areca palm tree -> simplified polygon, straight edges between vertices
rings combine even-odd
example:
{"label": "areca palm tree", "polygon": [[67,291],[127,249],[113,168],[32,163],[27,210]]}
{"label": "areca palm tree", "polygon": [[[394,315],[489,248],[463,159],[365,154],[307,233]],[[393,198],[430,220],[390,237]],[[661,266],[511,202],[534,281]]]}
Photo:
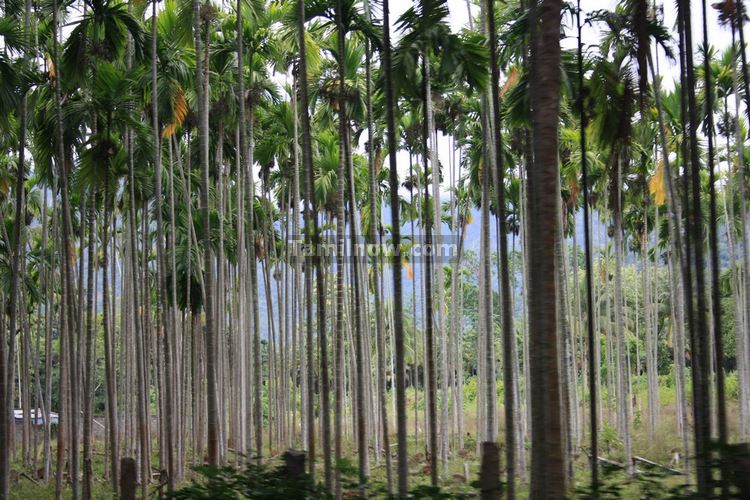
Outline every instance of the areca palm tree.
{"label": "areca palm tree", "polygon": [[[13,403],[12,379],[13,369],[13,349],[18,321],[19,285],[21,274],[22,254],[25,247],[23,225],[19,222],[25,211],[25,159],[28,106],[28,83],[24,77],[26,69],[22,66],[11,68],[5,54],[0,61],[0,71],[7,80],[1,92],[0,106],[6,113],[18,116],[18,141],[14,212],[13,218],[16,222],[13,233],[10,268],[11,274],[9,300],[10,319],[7,333],[3,328],[0,332],[0,392],[0,411],[4,412],[0,420],[0,486],[0,498],[10,498],[9,488],[10,462],[9,446],[11,427],[10,417]],[[23,17],[23,31],[12,26],[12,18],[3,18],[0,28],[4,40],[10,42],[9,50],[28,49],[31,41],[30,9],[27,5]],[[9,341],[10,345],[6,353],[6,346]],[[22,78],[16,78],[16,74],[20,74]]]}
{"label": "areca palm tree", "polygon": [[[698,113],[695,93],[688,92],[688,115],[681,118],[689,123],[690,190],[690,206],[688,212],[688,253],[694,262],[695,274],[696,315],[691,334],[691,350],[693,354],[693,385],[695,434],[698,492],[707,496],[711,488],[710,482],[710,469],[708,463],[711,417],[709,413],[707,375],[709,368],[709,356],[707,350],[708,333],[705,302],[705,277],[702,230],[702,215],[697,131],[698,123]],[[679,14],[682,19],[682,30],[684,38],[683,54],[686,71],[686,88],[694,88],[696,82],[692,50],[692,28],[689,7],[682,1],[678,6]]]}
{"label": "areca palm tree", "polygon": [[[16,468],[30,474],[37,463],[32,407],[45,413],[40,464],[47,478],[52,466],[52,414],[58,413],[56,494],[82,497],[98,496],[97,459],[105,456],[105,477],[118,494],[120,457],[135,457],[142,495],[153,485],[151,462],[158,459],[165,489],[180,487],[186,459],[237,468],[265,461],[289,445],[307,448],[310,470],[329,495],[376,494],[380,465],[390,493],[390,458],[398,461],[398,493],[409,495],[409,466],[421,461],[434,486],[459,458],[473,466],[465,449],[475,426],[480,441],[493,440],[504,421],[509,497],[524,492],[526,437],[530,431],[531,498],[557,498],[567,493],[583,438],[582,411],[591,406],[593,491],[600,485],[597,456],[646,454],[640,435],[657,435],[664,374],[674,369],[677,434],[664,435],[690,457],[688,375],[692,370],[702,495],[716,493],[707,471],[712,452],[706,422],[721,416],[722,335],[737,330],[735,350],[741,416],[748,412],[745,272],[735,257],[746,217],[745,184],[735,175],[746,168],[739,59],[730,48],[721,66],[707,47],[701,69],[688,69],[692,42],[685,2],[680,3],[681,82],[666,93],[653,52],[670,54],[668,34],[646,1],[626,0],[610,12],[593,12],[602,29],[600,51],[585,51],[581,18],[578,55],[560,49],[562,3],[558,1],[469,4],[469,29],[453,30],[447,1],[415,1],[396,24],[400,41],[392,48],[390,11],[385,3],[381,28],[374,3],[350,1],[190,3],[141,4],[116,0],[85,0],[80,12],[65,4],[4,3],[0,23],[0,219],[0,333],[0,405],[9,410],[0,428],[8,453],[0,456],[0,473],[18,449]],[[700,336],[701,250],[710,249],[712,279],[710,340]],[[588,284],[586,333],[577,234],[582,172]],[[447,267],[438,258],[414,259],[418,244],[444,249],[438,238],[446,230],[458,244],[458,258]],[[348,260],[346,230],[393,251]],[[624,446],[600,446],[599,423],[604,415],[616,423]],[[731,270],[720,257],[715,221],[721,201]],[[497,417],[496,351],[501,345],[505,419]],[[358,484],[345,482],[345,458],[358,449]],[[10,438],[11,406],[21,406],[18,445]],[[96,440],[95,415],[106,414],[106,440]],[[702,149],[692,131],[701,124],[712,148]],[[737,35],[736,3],[721,4]],[[319,244],[330,237],[338,243],[335,259]],[[383,202],[391,205],[390,225],[380,220]],[[409,458],[410,436],[424,452]],[[713,106],[724,107],[715,135]],[[293,245],[304,230],[304,257]],[[410,287],[411,305],[404,310],[404,286]],[[481,214],[481,225],[471,226],[472,213]],[[735,430],[731,418],[720,440]],[[716,161],[727,182],[717,182]],[[395,437],[398,456],[387,452]],[[706,173],[694,164],[706,159]]]}
{"label": "areca palm tree", "polygon": [[[597,73],[603,77],[603,86],[595,85],[593,91],[599,91],[598,99],[607,98],[619,103],[624,112],[618,115],[623,118],[619,124],[605,123],[607,116],[614,117],[618,114],[597,113],[595,122],[599,131],[608,131],[610,138],[599,134],[599,139],[612,148],[611,165],[621,165],[627,170],[619,172],[624,180],[628,177],[628,161],[622,162],[622,152],[627,151],[632,143],[631,121],[636,109],[644,113],[647,94],[648,70],[652,41],[658,47],[662,47],[671,55],[668,43],[669,37],[665,29],[651,13],[646,2],[639,0],[627,1],[613,11],[599,11],[594,15],[607,26],[602,46],[602,54],[617,61],[616,68],[597,65],[602,71]],[[653,355],[647,358],[647,370],[651,377],[648,384],[649,400],[649,429],[653,434],[659,405],[658,389],[654,383],[656,367]],[[622,208],[621,183],[614,174],[611,185],[614,203],[611,203],[616,241],[622,234]],[[622,280],[618,270],[620,266],[616,264],[615,292],[621,297],[615,299],[617,323],[618,352],[622,351],[623,324],[618,320],[622,317],[617,311],[622,305]],[[618,424],[624,435],[627,449],[630,441],[629,416],[621,411]],[[613,79],[625,82],[625,91],[618,94],[605,80],[613,77],[605,74],[614,70],[620,74]],[[618,384],[618,398],[621,402],[626,381],[620,380]],[[621,259],[622,243],[615,241],[616,260]],[[649,340],[655,335],[652,329],[648,329],[646,335]],[[614,151],[624,148],[619,157]],[[623,364],[621,359],[617,364],[620,371]],[[618,370],[618,379],[622,379],[622,375]]]}
{"label": "areca palm tree", "polygon": [[596,74],[592,83],[592,91],[601,102],[609,101],[609,106],[621,110],[616,113],[597,113],[595,122],[601,144],[610,148],[609,165],[610,206],[612,211],[615,261],[615,278],[614,291],[616,338],[616,366],[617,374],[616,387],[618,415],[617,422],[619,431],[625,444],[626,455],[630,454],[631,445],[630,428],[630,406],[627,395],[628,374],[625,356],[625,336],[623,311],[622,258],[623,249],[622,202],[622,185],[627,176],[629,163],[628,156],[632,141],[632,118],[634,111],[636,94],[629,70],[620,59],[613,62],[602,60],[597,65]]}
{"label": "areca palm tree", "polygon": [[[336,57],[337,67],[336,102],[338,110],[338,153],[336,235],[337,250],[336,271],[336,366],[337,370],[336,385],[336,398],[338,413],[340,412],[342,385],[344,321],[344,277],[346,217],[345,194],[345,170],[348,166],[347,158],[349,125],[348,126],[347,106],[344,97],[346,89],[344,60],[346,48],[346,33],[344,4],[341,0],[337,0],[335,7],[335,20],[337,32]],[[357,439],[360,484],[364,485],[367,453],[365,443],[364,396],[363,392],[361,340],[358,340],[356,351],[358,369],[355,382],[357,398],[356,409]],[[328,415],[327,394],[323,395],[324,440],[323,445],[326,456],[326,483],[330,484],[330,451],[329,436],[325,434],[331,430],[325,426]],[[336,457],[337,463],[341,458],[341,435],[337,432],[336,447]],[[341,485],[340,474],[337,469],[336,478],[336,489],[337,497],[341,497]],[[354,329],[357,339],[361,339],[361,323],[356,320]],[[327,369],[323,374],[323,391],[327,390]],[[322,352],[327,351],[324,342]],[[322,336],[321,343],[326,339]]]}
{"label": "areca palm tree", "polygon": [[[304,184],[305,206],[304,204],[305,243],[309,248],[313,243],[312,235],[313,231],[313,216],[315,216],[313,190],[313,175],[311,133],[309,111],[305,26],[305,5],[303,0],[298,0],[296,5],[297,27],[297,35],[299,47],[299,65],[298,69],[301,123],[302,147],[302,165],[305,177]],[[314,392],[312,383],[314,370],[313,338],[314,334],[313,319],[312,271],[314,255],[307,251],[305,261],[305,271],[306,337],[307,376],[308,385],[307,390],[307,447],[310,458],[310,476],[315,477],[315,441],[313,399]],[[323,286],[318,282],[318,287]],[[317,266],[321,265],[316,261]]]}
{"label": "areca palm tree", "polygon": [[394,317],[393,328],[393,337],[395,354],[396,404],[396,415],[398,455],[398,493],[402,496],[407,494],[408,484],[407,439],[407,423],[405,395],[404,335],[403,316],[403,298],[400,249],[401,243],[399,208],[400,201],[398,192],[399,186],[396,155],[398,147],[396,136],[395,111],[395,91],[390,26],[389,0],[383,0],[383,53],[387,146],[389,154],[389,179],[391,218],[391,239],[394,251],[391,264],[393,276],[393,313]]}
{"label": "areca palm tree", "polygon": [[[72,261],[70,239],[71,218],[68,191],[69,166],[64,139],[63,102],[60,69],[60,49],[57,36],[59,25],[58,21],[57,2],[53,2],[53,63],[56,69],[54,86],[55,90],[56,144],[57,148],[55,161],[60,181],[62,204],[62,232],[61,242],[63,249],[61,259],[61,282],[62,308],[63,318],[62,323],[61,354],[63,349],[62,337],[66,339],[68,348],[68,362],[74,362],[75,356],[75,348],[73,340],[74,324],[72,281],[71,276],[71,265]],[[79,471],[78,452],[78,438],[72,440],[71,452],[72,456],[71,472],[73,473],[72,486],[73,498],[78,496],[78,475]],[[56,484],[56,494],[60,496],[62,489],[62,477],[61,470],[63,454],[61,443],[64,436],[62,429],[58,433],[58,474]],[[77,397],[73,396],[70,402],[71,410],[68,414],[74,416],[71,420],[77,418]],[[76,370],[70,368],[70,384],[74,394],[77,390],[76,383]],[[61,408],[63,408],[64,393],[61,389]],[[61,378],[65,366],[61,365]]]}
{"label": "areca palm tree", "polygon": [[[597,360],[595,344],[600,344],[594,333],[593,279],[589,208],[589,188],[586,131],[588,120],[584,98],[583,45],[580,0],[577,5],[576,20],[578,35],[577,59],[578,71],[578,96],[577,100],[580,125],[580,136],[581,172],[584,238],[586,297],[586,318],[589,372],[588,376],[590,415],[591,460],[590,465],[592,492],[596,494],[599,486],[598,473],[598,428],[596,371],[595,367]],[[575,269],[579,268],[576,261]]]}
{"label": "areca palm tree", "polygon": [[[119,139],[119,132],[132,121],[132,82],[122,70],[109,63],[100,62],[94,79],[90,84],[89,91],[91,96],[90,115],[98,126],[97,132],[88,139],[87,149],[80,153],[81,159],[76,179],[82,194],[86,189],[92,196],[101,193],[104,220],[101,238],[102,262],[106,270],[109,241],[109,220],[112,192],[111,185],[116,183],[124,168],[124,145]],[[105,362],[108,379],[108,405],[112,408],[109,415],[112,474],[116,477],[119,466],[116,417],[117,409],[114,369],[111,349],[113,349],[109,321],[110,310],[108,273],[105,271],[103,281]],[[83,372],[85,376],[84,447],[84,475],[83,496],[90,499],[92,492],[92,423],[93,375],[90,369]],[[86,367],[92,366],[91,342],[94,335],[93,324],[89,324],[86,347]],[[100,117],[98,110],[109,110]],[[94,266],[89,264],[89,272],[93,272]],[[98,207],[91,207],[92,212]],[[93,234],[88,236],[93,239]]]}
{"label": "areca palm tree", "polygon": [[558,374],[559,370],[557,315],[557,300],[555,287],[554,238],[557,233],[559,180],[557,164],[558,124],[560,73],[559,69],[560,55],[559,35],[561,2],[553,0],[544,0],[540,5],[532,7],[532,77],[531,84],[532,100],[538,104],[533,108],[534,168],[528,172],[529,236],[534,243],[530,253],[531,270],[529,311],[531,352],[532,434],[531,498],[564,498],[565,478],[560,414],[561,398]]}
{"label": "areca palm tree", "polygon": [[[727,442],[726,397],[725,393],[724,352],[722,337],[722,314],[720,300],[719,276],[720,272],[717,227],[717,210],[715,178],[714,123],[714,90],[712,84],[708,38],[706,1],[702,1],[703,22],[702,27],[704,54],[704,63],[703,68],[705,100],[705,127],[707,134],[707,138],[709,181],[709,239],[711,274],[711,308],[716,380],[718,443],[720,449],[725,449]],[[721,470],[722,484],[727,485],[729,477],[726,464],[724,463],[725,457],[721,457]],[[728,492],[728,487],[723,485],[722,493],[725,497]],[[707,365],[713,364],[709,359]]]}
{"label": "areca palm tree", "polygon": [[[368,201],[369,217],[364,220],[369,228],[367,232],[370,244],[379,247],[381,230],[379,231],[381,205],[379,200],[380,190],[376,168],[376,155],[380,148],[381,136],[376,136],[373,111],[372,80],[372,44],[366,39],[366,59],[365,63],[366,79],[366,99],[368,155]],[[380,406],[380,419],[382,431],[382,446],[385,451],[385,462],[388,493],[392,495],[391,461],[390,444],[387,405],[386,401],[385,348],[385,338],[380,280],[381,257],[378,252],[377,260],[372,267],[372,286],[375,310],[378,393],[377,401]],[[370,2],[365,0],[365,12],[366,20],[370,21]],[[380,452],[376,449],[376,457],[380,457]]]}
{"label": "areca palm tree", "polygon": [[[208,4],[201,5],[198,0],[193,0],[193,32],[196,61],[195,67],[196,73],[195,81],[199,128],[198,136],[199,144],[199,159],[202,171],[201,206],[203,229],[204,274],[205,278],[204,306],[206,330],[206,361],[208,452],[208,462],[213,466],[219,465],[219,420],[217,394],[216,343],[214,309],[214,294],[213,263],[210,240],[211,236],[209,197],[210,181],[209,152],[209,103],[208,70],[204,68],[209,48],[203,48],[203,32],[210,32],[211,10]],[[205,39],[210,39],[206,34]]]}
{"label": "areca palm tree", "polygon": [[166,452],[166,457],[162,457],[162,468],[166,464],[168,490],[173,492],[175,471],[174,466],[175,459],[173,441],[173,433],[170,425],[174,420],[174,395],[172,384],[174,378],[172,372],[172,341],[174,324],[168,317],[166,293],[166,264],[163,213],[162,204],[162,144],[161,140],[162,132],[160,127],[158,97],[159,86],[157,69],[158,61],[158,21],[156,0],[152,4],[151,31],[151,100],[152,128],[154,147],[155,193],[156,229],[157,279],[156,293],[158,332],[163,346],[165,397],[163,398],[164,420],[167,424],[167,430],[164,434],[164,448]]}
{"label": "areca palm tree", "polygon": [[[730,110],[730,99],[733,98],[736,110],[739,99],[736,95],[737,71],[736,51],[734,45],[718,56],[718,60],[712,60],[710,64],[711,78],[716,84],[716,101],[721,103],[720,119],[717,123],[718,135],[725,138],[725,153],[718,156],[733,165],[726,171],[726,187],[724,191],[724,212],[727,225],[728,254],[732,273],[732,287],[735,297],[735,305],[734,309],[739,332],[747,331],[743,318],[745,317],[743,312],[746,303],[742,298],[743,277],[736,262],[736,245],[744,233],[740,233],[738,227],[744,227],[745,217],[741,217],[738,225],[735,215],[735,194],[737,190],[736,175],[737,163],[741,172],[745,161],[740,153],[742,137],[740,117],[733,115]],[[747,380],[747,357],[740,354],[737,358],[737,372],[740,379]],[[739,415],[746,415],[748,407],[748,392],[741,390],[739,396]],[[745,335],[736,335],[736,352],[745,353]],[[736,155],[732,151],[733,141],[737,141]],[[741,426],[739,435],[744,435],[746,426]],[[740,212],[743,204],[740,199]]]}
{"label": "areca palm tree", "polygon": [[[734,104],[736,115],[734,126],[727,129],[727,119],[725,118],[725,129],[728,133],[733,128],[737,149],[737,156],[740,172],[747,172],[747,166],[744,157],[742,143],[739,106],[740,100],[740,77],[743,91],[747,92],[748,87],[747,68],[746,58],[737,47],[736,42],[738,37],[740,46],[744,43],[743,25],[746,12],[743,2],[723,1],[712,5],[719,11],[719,20],[721,24],[729,24],[732,38],[731,51],[725,56],[731,58],[731,63],[727,65],[729,70],[721,86],[726,89],[731,88],[735,98]],[[743,267],[747,268],[750,263],[750,254],[745,250],[748,246],[747,241],[748,228],[750,227],[750,219],[745,201],[746,186],[744,182],[739,182],[740,217],[742,230],[741,238],[743,243],[742,247]],[[750,309],[750,299],[748,293],[750,283],[745,272],[742,282],[744,302],[742,306],[743,310],[746,318]],[[750,397],[746,391],[740,395],[740,413],[745,415],[748,411]],[[740,376],[747,380],[747,372],[748,356],[744,355],[738,361],[738,365]],[[737,336],[737,346],[748,346],[747,330],[745,326],[745,335]],[[724,114],[728,114],[727,98],[724,102]],[[741,430],[742,435],[747,435],[746,427],[742,425]],[[741,69],[741,75],[737,67],[739,65]]]}
{"label": "areca palm tree", "polygon": [[[414,94],[420,96],[422,103],[422,134],[421,143],[424,172],[432,172],[432,194],[434,201],[430,202],[429,187],[425,182],[425,205],[432,208],[432,213],[426,216],[424,227],[426,244],[433,244],[433,229],[439,233],[441,229],[442,211],[440,200],[440,168],[437,156],[437,146],[433,139],[435,132],[433,98],[433,86],[435,81],[467,82],[470,87],[480,90],[485,87],[487,80],[486,68],[487,54],[477,37],[461,36],[451,33],[446,23],[448,12],[446,1],[421,1],[417,6],[406,11],[399,20],[399,27],[405,33],[398,47],[396,64],[401,68],[400,88],[407,88],[407,82],[421,80],[420,90]],[[428,417],[430,432],[428,448],[431,454],[431,477],[433,485],[437,485],[437,416],[436,401],[437,389],[437,370],[435,364],[435,333],[442,342],[441,384],[442,394],[441,434],[445,437],[442,444],[442,459],[447,463],[447,350],[442,309],[444,289],[443,266],[434,264],[431,255],[425,254],[425,290],[426,346],[428,389]],[[494,408],[488,417],[487,428],[494,429]],[[432,59],[439,54],[435,77],[432,76]],[[433,285],[436,292],[437,310],[433,310]],[[436,282],[431,278],[434,270]],[[494,397],[487,400],[494,402]]]}
{"label": "areca palm tree", "polygon": [[501,109],[499,97],[499,68],[497,38],[495,23],[495,8],[494,0],[488,0],[487,5],[488,25],[490,50],[491,84],[493,119],[492,125],[495,167],[497,172],[496,177],[497,217],[499,224],[498,238],[500,242],[501,292],[501,309],[503,341],[504,396],[506,432],[505,441],[507,470],[508,498],[512,500],[515,496],[515,462],[516,438],[514,376],[513,372],[515,353],[514,345],[515,339],[508,258],[505,198],[505,167],[503,159],[503,143],[501,129]]}

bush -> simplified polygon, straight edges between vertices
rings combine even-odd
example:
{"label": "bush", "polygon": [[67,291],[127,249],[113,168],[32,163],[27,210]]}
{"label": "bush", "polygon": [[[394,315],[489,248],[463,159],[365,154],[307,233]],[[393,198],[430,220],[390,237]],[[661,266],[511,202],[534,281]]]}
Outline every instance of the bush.
{"label": "bush", "polygon": [[725,394],[727,400],[739,400],[739,394],[740,390],[737,372],[731,372],[726,374],[725,381]]}
{"label": "bush", "polygon": [[295,477],[290,475],[283,467],[275,468],[267,466],[249,465],[246,469],[240,470],[229,467],[218,468],[206,466],[197,467],[193,469],[200,474],[201,479],[194,481],[189,485],[174,492],[168,497],[173,499],[216,500],[235,500],[239,498],[246,498],[274,500],[280,498],[293,498],[326,499],[331,497],[319,486],[315,485],[308,474],[303,474]]}
{"label": "bush", "polygon": [[474,404],[476,400],[478,388],[477,383],[477,377],[471,377],[466,380],[464,387],[464,394],[463,392],[464,400],[464,405]]}

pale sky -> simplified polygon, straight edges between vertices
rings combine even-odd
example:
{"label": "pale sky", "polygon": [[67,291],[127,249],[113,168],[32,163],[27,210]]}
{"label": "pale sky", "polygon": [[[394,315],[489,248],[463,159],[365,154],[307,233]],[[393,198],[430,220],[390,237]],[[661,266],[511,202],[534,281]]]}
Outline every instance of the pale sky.
{"label": "pale sky", "polygon": [[[731,45],[731,37],[729,29],[719,25],[717,13],[710,5],[713,1],[707,0],[708,28],[709,43],[716,48],[723,49]],[[452,28],[457,31],[468,24],[467,0],[448,0]],[[697,53],[698,47],[703,42],[702,29],[702,2],[698,0],[691,0],[692,28],[694,47],[694,54]],[[676,22],[677,11],[674,0],[661,0],[655,3],[663,5],[665,26],[672,31],[676,41],[677,37]],[[581,0],[581,8],[586,15],[596,10],[613,10],[619,2],[614,0]],[[659,56],[660,67],[665,80],[665,86],[671,87],[671,80],[679,77],[679,70],[676,64],[669,64],[661,52]],[[583,28],[584,47],[596,46],[600,38],[600,32],[597,26],[588,25]],[[577,31],[569,16],[562,20],[568,26],[566,32],[569,37],[562,41],[563,47],[570,48],[576,47],[577,41]],[[395,18],[407,9],[412,2],[406,1],[392,2]],[[472,5],[472,11],[476,16],[479,12],[479,5]]]}
{"label": "pale sky", "polygon": [[[707,6],[709,43],[720,51],[731,45],[731,36],[729,29],[719,25],[717,13],[710,5],[711,0],[707,0]],[[703,43],[702,17],[702,3],[698,0],[691,0],[694,63],[698,64],[698,46]],[[468,25],[467,0],[448,0],[451,26],[455,32]],[[663,88],[668,89],[673,88],[674,81],[679,78],[679,70],[678,61],[669,62],[660,49],[658,55],[660,72],[663,77]],[[671,0],[657,2],[664,6],[664,24],[673,33],[675,48],[677,41],[676,19],[677,15],[675,2]],[[585,15],[600,9],[613,10],[619,2],[612,0],[581,0],[581,6]],[[600,35],[599,26],[588,24],[583,29],[584,47],[589,50],[596,50]],[[567,38],[562,41],[563,48],[575,48],[577,44],[577,31],[573,20],[568,15],[563,21],[566,25]],[[438,142],[439,160],[446,168],[449,164],[450,144],[446,137],[439,137]],[[392,27],[398,17],[412,5],[412,1],[391,1],[391,11]],[[408,153],[401,151],[399,155],[399,172],[402,179],[408,175]],[[446,173],[441,188],[441,200],[448,200],[449,177]],[[479,13],[479,6],[472,3],[471,7],[476,19]],[[408,196],[408,191],[403,190],[402,196]]]}
{"label": "pale sky", "polygon": [[[468,25],[469,17],[468,13],[469,3],[475,18],[479,13],[480,7],[474,4],[476,0],[448,0],[451,27],[457,31]],[[719,25],[716,11],[710,6],[711,0],[707,0],[709,43],[721,51],[731,44],[731,36],[728,29]],[[665,89],[672,89],[674,80],[679,77],[679,69],[676,62],[667,61],[661,49],[658,54],[659,66]],[[702,3],[698,0],[691,0],[691,7],[693,30],[694,54],[698,53],[698,47],[702,42]],[[411,0],[390,0],[392,34],[395,42],[400,35],[395,28],[395,24],[401,14],[414,4]],[[664,23],[672,32],[676,40],[676,9],[674,0],[660,0],[656,3],[662,4],[664,9]],[[585,15],[600,9],[614,9],[619,2],[615,0],[581,0],[581,6]],[[596,45],[600,39],[600,28],[595,25],[586,25],[583,30],[584,45],[586,49],[592,51],[597,49]],[[577,32],[573,21],[569,15],[562,20],[566,25],[567,38],[562,41],[563,48],[575,48],[577,44]],[[438,141],[438,150],[441,163],[447,167],[449,163],[450,145],[447,138],[441,136]],[[408,154],[403,151],[398,154],[399,172],[402,179],[408,174]],[[274,78],[281,84],[289,75],[279,74]],[[447,188],[449,180],[445,174],[442,191]],[[440,194],[447,200],[447,192]],[[698,64],[699,60],[696,56],[694,63]],[[405,190],[401,195],[409,195]]]}

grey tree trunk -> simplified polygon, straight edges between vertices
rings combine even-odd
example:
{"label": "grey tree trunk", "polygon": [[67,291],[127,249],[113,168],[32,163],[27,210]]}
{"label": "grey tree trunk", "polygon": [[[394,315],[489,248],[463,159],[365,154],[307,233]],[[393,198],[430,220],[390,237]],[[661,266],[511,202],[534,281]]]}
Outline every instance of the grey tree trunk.
{"label": "grey tree trunk", "polygon": [[[312,243],[310,231],[313,226],[313,182],[311,132],[309,112],[307,62],[306,58],[304,0],[297,0],[297,33],[299,48],[299,66],[298,70],[302,133],[302,164],[305,175],[304,187],[305,193],[305,205],[304,209],[305,223],[305,244],[309,247]],[[306,314],[306,392],[306,424],[310,475],[315,479],[315,431],[313,405],[314,390],[313,385],[314,363],[313,334],[314,336],[313,314],[312,278],[313,256],[307,251],[305,261],[305,292]],[[321,264],[317,262],[318,269]]]}
{"label": "grey tree trunk", "polygon": [[395,95],[392,71],[392,52],[390,34],[389,0],[383,0],[383,54],[387,139],[387,145],[389,153],[389,173],[392,243],[395,250],[392,260],[393,284],[393,314],[394,318],[393,331],[393,340],[395,355],[396,409],[398,455],[398,495],[403,496],[407,495],[408,485],[407,438],[407,424],[405,396],[404,335],[403,323],[402,286],[400,244],[401,244],[400,229],[397,161],[396,156],[397,144],[395,118]]}
{"label": "grey tree trunk", "polygon": [[[111,326],[111,320],[113,304],[110,304],[109,275],[107,268],[109,253],[109,215],[110,211],[109,190],[109,175],[105,173],[104,190],[104,214],[102,226],[102,236],[101,240],[103,273],[102,280],[102,324],[104,335],[105,374],[107,390],[107,409],[111,476],[113,492],[117,495],[119,483],[119,428],[115,360],[115,349],[114,336]],[[116,261],[116,255],[112,255],[112,261]]]}
{"label": "grey tree trunk", "polygon": [[[748,216],[746,200],[746,185],[742,180],[747,169],[744,154],[744,143],[739,118],[735,122],[735,136],[737,155],[740,175],[738,177],[740,205],[740,217],[742,233],[739,237],[742,249],[743,277],[740,296],[743,300],[743,315],[745,319],[745,328],[737,331],[736,342],[739,354],[737,357],[740,392],[739,404],[740,408],[740,438],[745,441],[750,435],[750,427],[747,423],[750,412],[750,354],[750,337],[748,332],[747,323],[750,319],[750,275],[748,271],[750,264],[750,252],[748,231],[750,231],[750,220]],[[741,101],[737,71],[733,71],[733,82],[735,90],[735,116],[740,117]]]}
{"label": "grey tree trunk", "polygon": [[[435,353],[435,321],[433,289],[433,257],[430,252],[425,252],[424,258],[425,306],[425,338],[426,346],[425,355],[427,375],[427,391],[429,395],[427,409],[429,428],[430,477],[432,486],[437,486],[438,477],[437,462],[438,449],[437,442],[437,407],[436,403],[437,393],[437,379]],[[425,176],[428,171],[428,142],[430,135],[429,98],[431,90],[430,83],[430,67],[427,54],[422,54],[422,66],[423,80],[422,84],[423,98],[425,103],[424,110],[422,135],[423,157],[423,165]],[[437,219],[430,222],[431,215],[426,210],[423,216],[427,219],[424,224],[425,242],[431,245],[433,234],[433,225],[438,223]],[[427,181],[425,184],[424,199],[425,207],[429,207],[429,201],[430,195]],[[434,163],[432,173],[433,178],[440,175]],[[433,203],[438,203],[437,196]]]}
{"label": "grey tree trunk", "polygon": [[95,232],[94,204],[96,192],[90,194],[90,206],[87,212],[88,236],[86,270],[87,274],[86,297],[86,328],[85,349],[83,369],[84,380],[83,401],[83,474],[82,497],[86,500],[90,499],[92,495],[93,477],[93,464],[92,460],[93,438],[92,428],[93,422],[93,392],[95,373],[94,345],[95,327],[94,309],[95,269],[98,264],[95,254]]}
{"label": "grey tree trunk", "polygon": [[[378,189],[375,166],[375,149],[374,120],[372,103],[371,44],[366,40],[366,59],[365,63],[366,77],[366,84],[368,148],[368,161],[369,187],[368,198],[370,214],[369,229],[369,243],[376,246],[378,252],[372,263],[372,283],[375,313],[377,370],[377,404],[379,408],[379,416],[382,435],[382,447],[384,451],[385,461],[387,490],[389,494],[393,494],[392,481],[390,443],[386,395],[385,344],[384,319],[380,281],[381,268],[383,263],[380,251],[379,227],[380,219],[378,211],[380,207],[377,201]],[[370,19],[370,9],[369,0],[365,0],[365,16]],[[376,450],[376,457],[380,457],[380,450]]]}
{"label": "grey tree trunk", "polygon": [[[199,158],[202,174],[202,185],[200,195],[200,200],[203,222],[203,259],[205,287],[203,304],[205,316],[206,378],[208,464],[215,466],[219,466],[219,422],[217,392],[215,317],[214,316],[214,292],[213,285],[214,277],[211,244],[209,200],[210,179],[209,168],[209,93],[208,70],[203,68],[207,63],[208,48],[202,49],[201,32],[201,6],[199,0],[193,0],[193,29],[196,71],[196,99],[198,104],[199,138]],[[206,31],[211,30],[206,22]]]}
{"label": "grey tree trunk", "polygon": [[508,249],[505,210],[505,173],[503,143],[501,129],[501,120],[497,37],[495,25],[495,1],[487,0],[487,13],[490,49],[491,85],[491,94],[493,125],[493,140],[496,176],[495,186],[497,203],[496,212],[499,228],[497,237],[499,241],[500,284],[501,304],[500,310],[503,336],[503,376],[505,419],[505,443],[507,478],[507,495],[509,500],[515,499],[516,439],[515,383],[514,374],[515,352],[515,335],[512,304],[512,295],[508,256]]}
{"label": "grey tree trunk", "polygon": [[614,281],[615,322],[616,362],[617,378],[616,383],[617,405],[617,420],[620,435],[623,441],[627,469],[629,474],[633,474],[630,429],[630,402],[628,390],[629,375],[627,370],[624,322],[622,273],[623,232],[622,223],[622,194],[621,189],[623,177],[622,164],[622,158],[619,153],[617,158],[616,191],[615,207],[613,209],[615,258]]}
{"label": "grey tree trunk", "polygon": [[[174,456],[173,435],[174,409],[173,405],[174,395],[172,384],[172,355],[170,338],[173,334],[174,322],[170,320],[167,313],[166,284],[166,265],[162,199],[162,146],[159,119],[158,99],[153,97],[151,106],[154,147],[156,234],[157,273],[156,290],[157,313],[159,317],[160,333],[162,344],[164,368],[163,422],[165,431],[163,436],[166,456],[162,456],[161,465],[167,472],[168,492],[174,491]],[[151,37],[151,83],[153,96],[158,95],[158,86],[157,67],[158,63],[157,40],[158,35],[157,24],[157,3],[155,0],[152,4]]]}

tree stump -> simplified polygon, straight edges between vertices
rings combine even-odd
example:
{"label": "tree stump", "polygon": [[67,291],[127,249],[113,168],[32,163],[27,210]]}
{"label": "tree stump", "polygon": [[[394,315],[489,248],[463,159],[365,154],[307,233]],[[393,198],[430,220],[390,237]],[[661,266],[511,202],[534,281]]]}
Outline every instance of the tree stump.
{"label": "tree stump", "polygon": [[499,446],[494,442],[481,442],[481,461],[480,476],[479,480],[480,484],[480,498],[484,500],[491,500],[500,499],[501,495],[500,472]]}
{"label": "tree stump", "polygon": [[302,451],[290,449],[283,454],[282,458],[284,463],[283,470],[285,475],[291,479],[298,479],[305,474],[305,466],[306,456],[304,452]]}
{"label": "tree stump", "polygon": [[136,462],[134,458],[128,457],[121,458],[120,467],[121,472],[120,479],[120,486],[121,500],[136,500],[137,480]]}
{"label": "tree stump", "polygon": [[740,498],[750,498],[750,443],[741,443],[737,445],[738,451],[736,456],[732,457],[731,463],[730,465],[734,483],[740,491]]}

